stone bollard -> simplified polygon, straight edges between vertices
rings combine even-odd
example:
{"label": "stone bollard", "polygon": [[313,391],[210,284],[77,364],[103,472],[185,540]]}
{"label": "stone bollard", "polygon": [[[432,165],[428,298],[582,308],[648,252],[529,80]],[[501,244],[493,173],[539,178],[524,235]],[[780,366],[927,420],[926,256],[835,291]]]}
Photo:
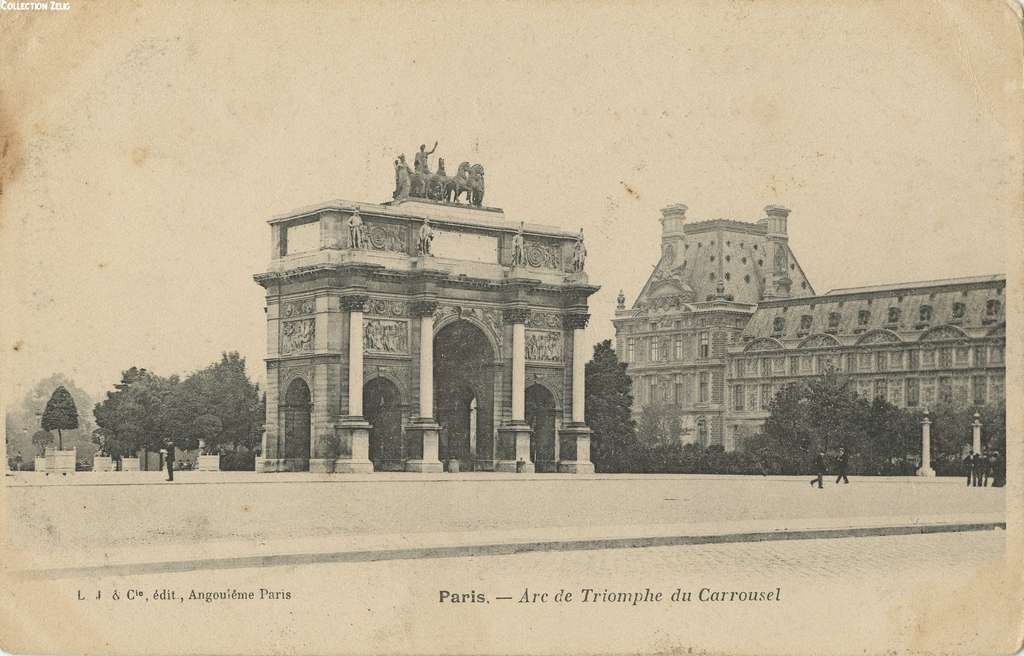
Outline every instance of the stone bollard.
{"label": "stone bollard", "polygon": [[922,433],[922,448],[921,467],[916,471],[917,476],[928,477],[935,477],[935,472],[930,465],[930,426],[931,422],[927,408],[921,421]]}
{"label": "stone bollard", "polygon": [[979,413],[975,412],[973,417],[972,432],[972,448],[974,453],[981,454],[981,428],[982,426]]}

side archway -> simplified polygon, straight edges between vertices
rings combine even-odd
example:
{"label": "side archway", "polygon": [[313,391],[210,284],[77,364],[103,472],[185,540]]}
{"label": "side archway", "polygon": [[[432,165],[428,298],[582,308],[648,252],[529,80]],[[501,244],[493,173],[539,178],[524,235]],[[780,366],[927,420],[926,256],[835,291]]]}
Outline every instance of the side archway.
{"label": "side archway", "polygon": [[364,414],[371,427],[369,434],[369,457],[376,471],[401,471],[403,467],[402,437],[401,394],[397,384],[382,376],[373,378],[364,385]]}
{"label": "side archway", "polygon": [[531,459],[535,466],[537,471],[557,472],[556,433],[556,421],[557,409],[555,399],[551,392],[544,386],[540,384],[533,384],[525,390],[525,419],[532,429],[530,448]]}
{"label": "side archway", "polygon": [[289,384],[285,395],[284,416],[284,456],[289,470],[308,470],[311,445],[311,396],[309,387],[302,378],[295,378]]}

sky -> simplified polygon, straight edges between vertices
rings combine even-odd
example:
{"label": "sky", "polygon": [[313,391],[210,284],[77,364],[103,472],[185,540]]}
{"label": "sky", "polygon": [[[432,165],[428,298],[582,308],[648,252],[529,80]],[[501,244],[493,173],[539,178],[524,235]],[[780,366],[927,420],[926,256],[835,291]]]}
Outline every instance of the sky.
{"label": "sky", "polygon": [[453,3],[90,3],[73,1],[70,12],[0,13],[0,135],[3,139],[0,206],[3,361],[1,394],[12,404],[38,379],[62,371],[99,399],[133,364],[163,374],[186,374],[235,349],[247,359],[253,377],[264,379],[265,333],[263,291],[251,278],[269,263],[271,215],[330,199],[384,202],[393,192],[393,158],[435,141],[446,162],[479,161],[488,170],[485,204],[503,208],[510,222],[524,220],[586,231],[590,280],[603,288],[591,298],[590,340],[611,338],[615,298],[621,288],[631,304],[659,257],[660,207],[683,201],[692,220],[719,218],[757,220],[768,203],[790,207],[790,245],[816,290],[1006,272],[1021,220],[1020,23],[1008,4],[996,2],[861,2],[481,3],[453,12]]}

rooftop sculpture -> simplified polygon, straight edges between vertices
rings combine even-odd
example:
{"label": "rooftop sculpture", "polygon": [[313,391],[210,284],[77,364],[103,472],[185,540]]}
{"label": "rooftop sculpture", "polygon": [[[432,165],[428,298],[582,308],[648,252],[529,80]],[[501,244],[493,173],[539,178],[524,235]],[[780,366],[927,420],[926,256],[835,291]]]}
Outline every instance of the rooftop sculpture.
{"label": "rooftop sculpture", "polygon": [[478,207],[482,205],[485,186],[483,165],[461,162],[454,176],[448,176],[445,169],[445,160],[439,157],[437,172],[431,173],[429,165],[429,156],[437,149],[437,141],[429,152],[422,143],[414,158],[414,169],[410,169],[404,154],[400,154],[394,162],[395,172],[395,190],[392,196],[397,200],[413,197],[452,203],[459,203],[464,194],[467,202]]}

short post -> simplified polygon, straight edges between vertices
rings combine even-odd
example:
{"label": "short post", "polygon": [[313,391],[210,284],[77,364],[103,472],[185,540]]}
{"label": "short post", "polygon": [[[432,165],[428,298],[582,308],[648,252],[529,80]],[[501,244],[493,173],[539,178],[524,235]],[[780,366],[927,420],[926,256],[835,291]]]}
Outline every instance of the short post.
{"label": "short post", "polygon": [[928,477],[935,477],[935,472],[930,466],[930,426],[931,422],[927,408],[921,421],[922,433],[922,448],[921,465],[916,474],[917,476]]}
{"label": "short post", "polygon": [[973,430],[972,441],[972,448],[974,453],[981,453],[981,425],[980,416],[978,412],[974,412],[972,428]]}

